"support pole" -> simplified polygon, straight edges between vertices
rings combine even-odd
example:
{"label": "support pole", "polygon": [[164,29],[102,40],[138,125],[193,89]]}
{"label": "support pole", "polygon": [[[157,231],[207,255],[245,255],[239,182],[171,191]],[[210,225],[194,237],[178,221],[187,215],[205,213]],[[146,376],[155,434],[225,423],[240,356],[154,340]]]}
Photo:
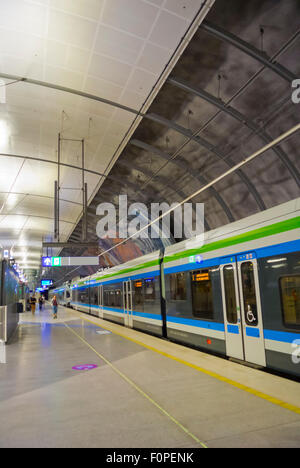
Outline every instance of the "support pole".
{"label": "support pole", "polygon": [[84,214],[84,226],[85,230],[84,233],[85,239],[83,240],[87,241],[88,233],[88,219],[87,215],[88,205],[87,207],[88,201],[88,186],[86,182],[85,184],[85,192],[84,190],[85,195],[85,199]]}
{"label": "support pole", "polygon": [[83,243],[86,239],[86,217],[85,198],[86,198],[85,193],[85,153],[84,138],[82,141],[82,205],[83,209],[82,213],[82,241]]}
{"label": "support pole", "polygon": [[60,173],[61,145],[61,135],[59,132],[58,141],[58,173],[57,192],[57,240],[59,243],[60,239],[60,228],[59,224],[60,218]]}
{"label": "support pole", "polygon": [[54,186],[54,236],[57,241],[58,238],[58,181],[55,181]]}

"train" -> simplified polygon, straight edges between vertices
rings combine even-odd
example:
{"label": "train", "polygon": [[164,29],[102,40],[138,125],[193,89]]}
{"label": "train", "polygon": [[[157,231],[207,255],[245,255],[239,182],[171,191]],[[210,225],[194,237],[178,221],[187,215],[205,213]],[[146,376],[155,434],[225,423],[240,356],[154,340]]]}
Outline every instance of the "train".
{"label": "train", "polygon": [[17,272],[15,270],[6,260],[1,260],[0,263],[0,340],[4,342],[8,342],[18,326],[19,320],[19,313],[24,312],[24,303],[26,299],[26,295],[28,294],[28,288],[25,284],[21,282]]}
{"label": "train", "polygon": [[204,238],[200,236],[174,244],[163,251],[158,251],[60,287],[51,293],[57,294],[61,304],[106,320],[204,351],[208,351],[233,360],[299,377],[300,373],[300,198],[205,233]]}

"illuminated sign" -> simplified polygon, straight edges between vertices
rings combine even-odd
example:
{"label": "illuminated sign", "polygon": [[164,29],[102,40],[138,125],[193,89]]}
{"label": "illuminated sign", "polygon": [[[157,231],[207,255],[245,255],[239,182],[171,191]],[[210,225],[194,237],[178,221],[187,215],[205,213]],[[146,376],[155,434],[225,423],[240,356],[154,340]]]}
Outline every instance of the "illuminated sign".
{"label": "illuminated sign", "polygon": [[193,281],[199,282],[202,281],[208,281],[210,280],[209,273],[203,273],[201,274],[197,274],[193,275]]}
{"label": "illuminated sign", "polygon": [[199,264],[203,262],[203,257],[200,255],[196,255],[194,256],[190,256],[189,259],[189,263],[195,263]]}
{"label": "illuminated sign", "polygon": [[57,267],[61,266],[61,257],[42,257],[42,266],[45,267]]}
{"label": "illuminated sign", "polygon": [[61,257],[52,257],[52,266],[57,266],[55,267],[61,266]]}
{"label": "illuminated sign", "polygon": [[95,257],[42,257],[42,267],[58,267],[65,266],[63,267],[76,266],[98,266],[99,264],[99,257],[97,256]]}
{"label": "illuminated sign", "polygon": [[45,287],[53,285],[53,280],[42,280],[41,282],[41,286],[44,287]]}
{"label": "illuminated sign", "polygon": [[52,258],[50,257],[42,257],[42,266],[45,267],[51,267],[52,265]]}

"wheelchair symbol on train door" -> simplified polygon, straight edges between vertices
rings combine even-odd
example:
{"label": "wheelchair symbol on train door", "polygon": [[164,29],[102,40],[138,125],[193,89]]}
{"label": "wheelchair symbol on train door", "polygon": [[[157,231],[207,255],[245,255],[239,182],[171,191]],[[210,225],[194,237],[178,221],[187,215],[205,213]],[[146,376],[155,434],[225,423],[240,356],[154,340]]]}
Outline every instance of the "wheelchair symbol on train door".
{"label": "wheelchair symbol on train door", "polygon": [[247,308],[247,321],[250,323],[256,322],[256,318],[251,309],[251,307],[248,303]]}

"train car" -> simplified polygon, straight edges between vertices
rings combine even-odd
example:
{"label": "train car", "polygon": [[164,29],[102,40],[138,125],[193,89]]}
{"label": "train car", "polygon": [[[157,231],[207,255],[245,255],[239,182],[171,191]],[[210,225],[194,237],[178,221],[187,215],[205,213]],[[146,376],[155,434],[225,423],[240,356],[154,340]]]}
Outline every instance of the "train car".
{"label": "train car", "polygon": [[53,289],[49,291],[49,298],[50,302],[53,299],[54,295],[57,297],[58,302],[61,306],[70,307],[71,307],[71,289],[69,283],[65,283],[59,288]]}
{"label": "train car", "polygon": [[204,237],[195,238],[168,247],[164,253],[156,252],[71,284],[71,305],[78,310],[130,327],[172,340],[186,345],[213,352],[226,357],[300,376],[300,198],[206,233]]}
{"label": "train car", "polygon": [[300,375],[300,366],[295,364],[294,354],[300,334],[300,199],[206,233],[203,247],[190,249],[185,247],[188,242],[181,243],[166,249],[163,263],[166,298],[167,337],[182,343],[213,351],[231,358]]}
{"label": "train car", "polygon": [[161,311],[161,288],[160,269],[161,257],[160,252],[156,252],[143,257],[94,275],[71,284],[72,294],[71,306],[76,309],[119,324],[161,336],[163,335],[163,319]]}

